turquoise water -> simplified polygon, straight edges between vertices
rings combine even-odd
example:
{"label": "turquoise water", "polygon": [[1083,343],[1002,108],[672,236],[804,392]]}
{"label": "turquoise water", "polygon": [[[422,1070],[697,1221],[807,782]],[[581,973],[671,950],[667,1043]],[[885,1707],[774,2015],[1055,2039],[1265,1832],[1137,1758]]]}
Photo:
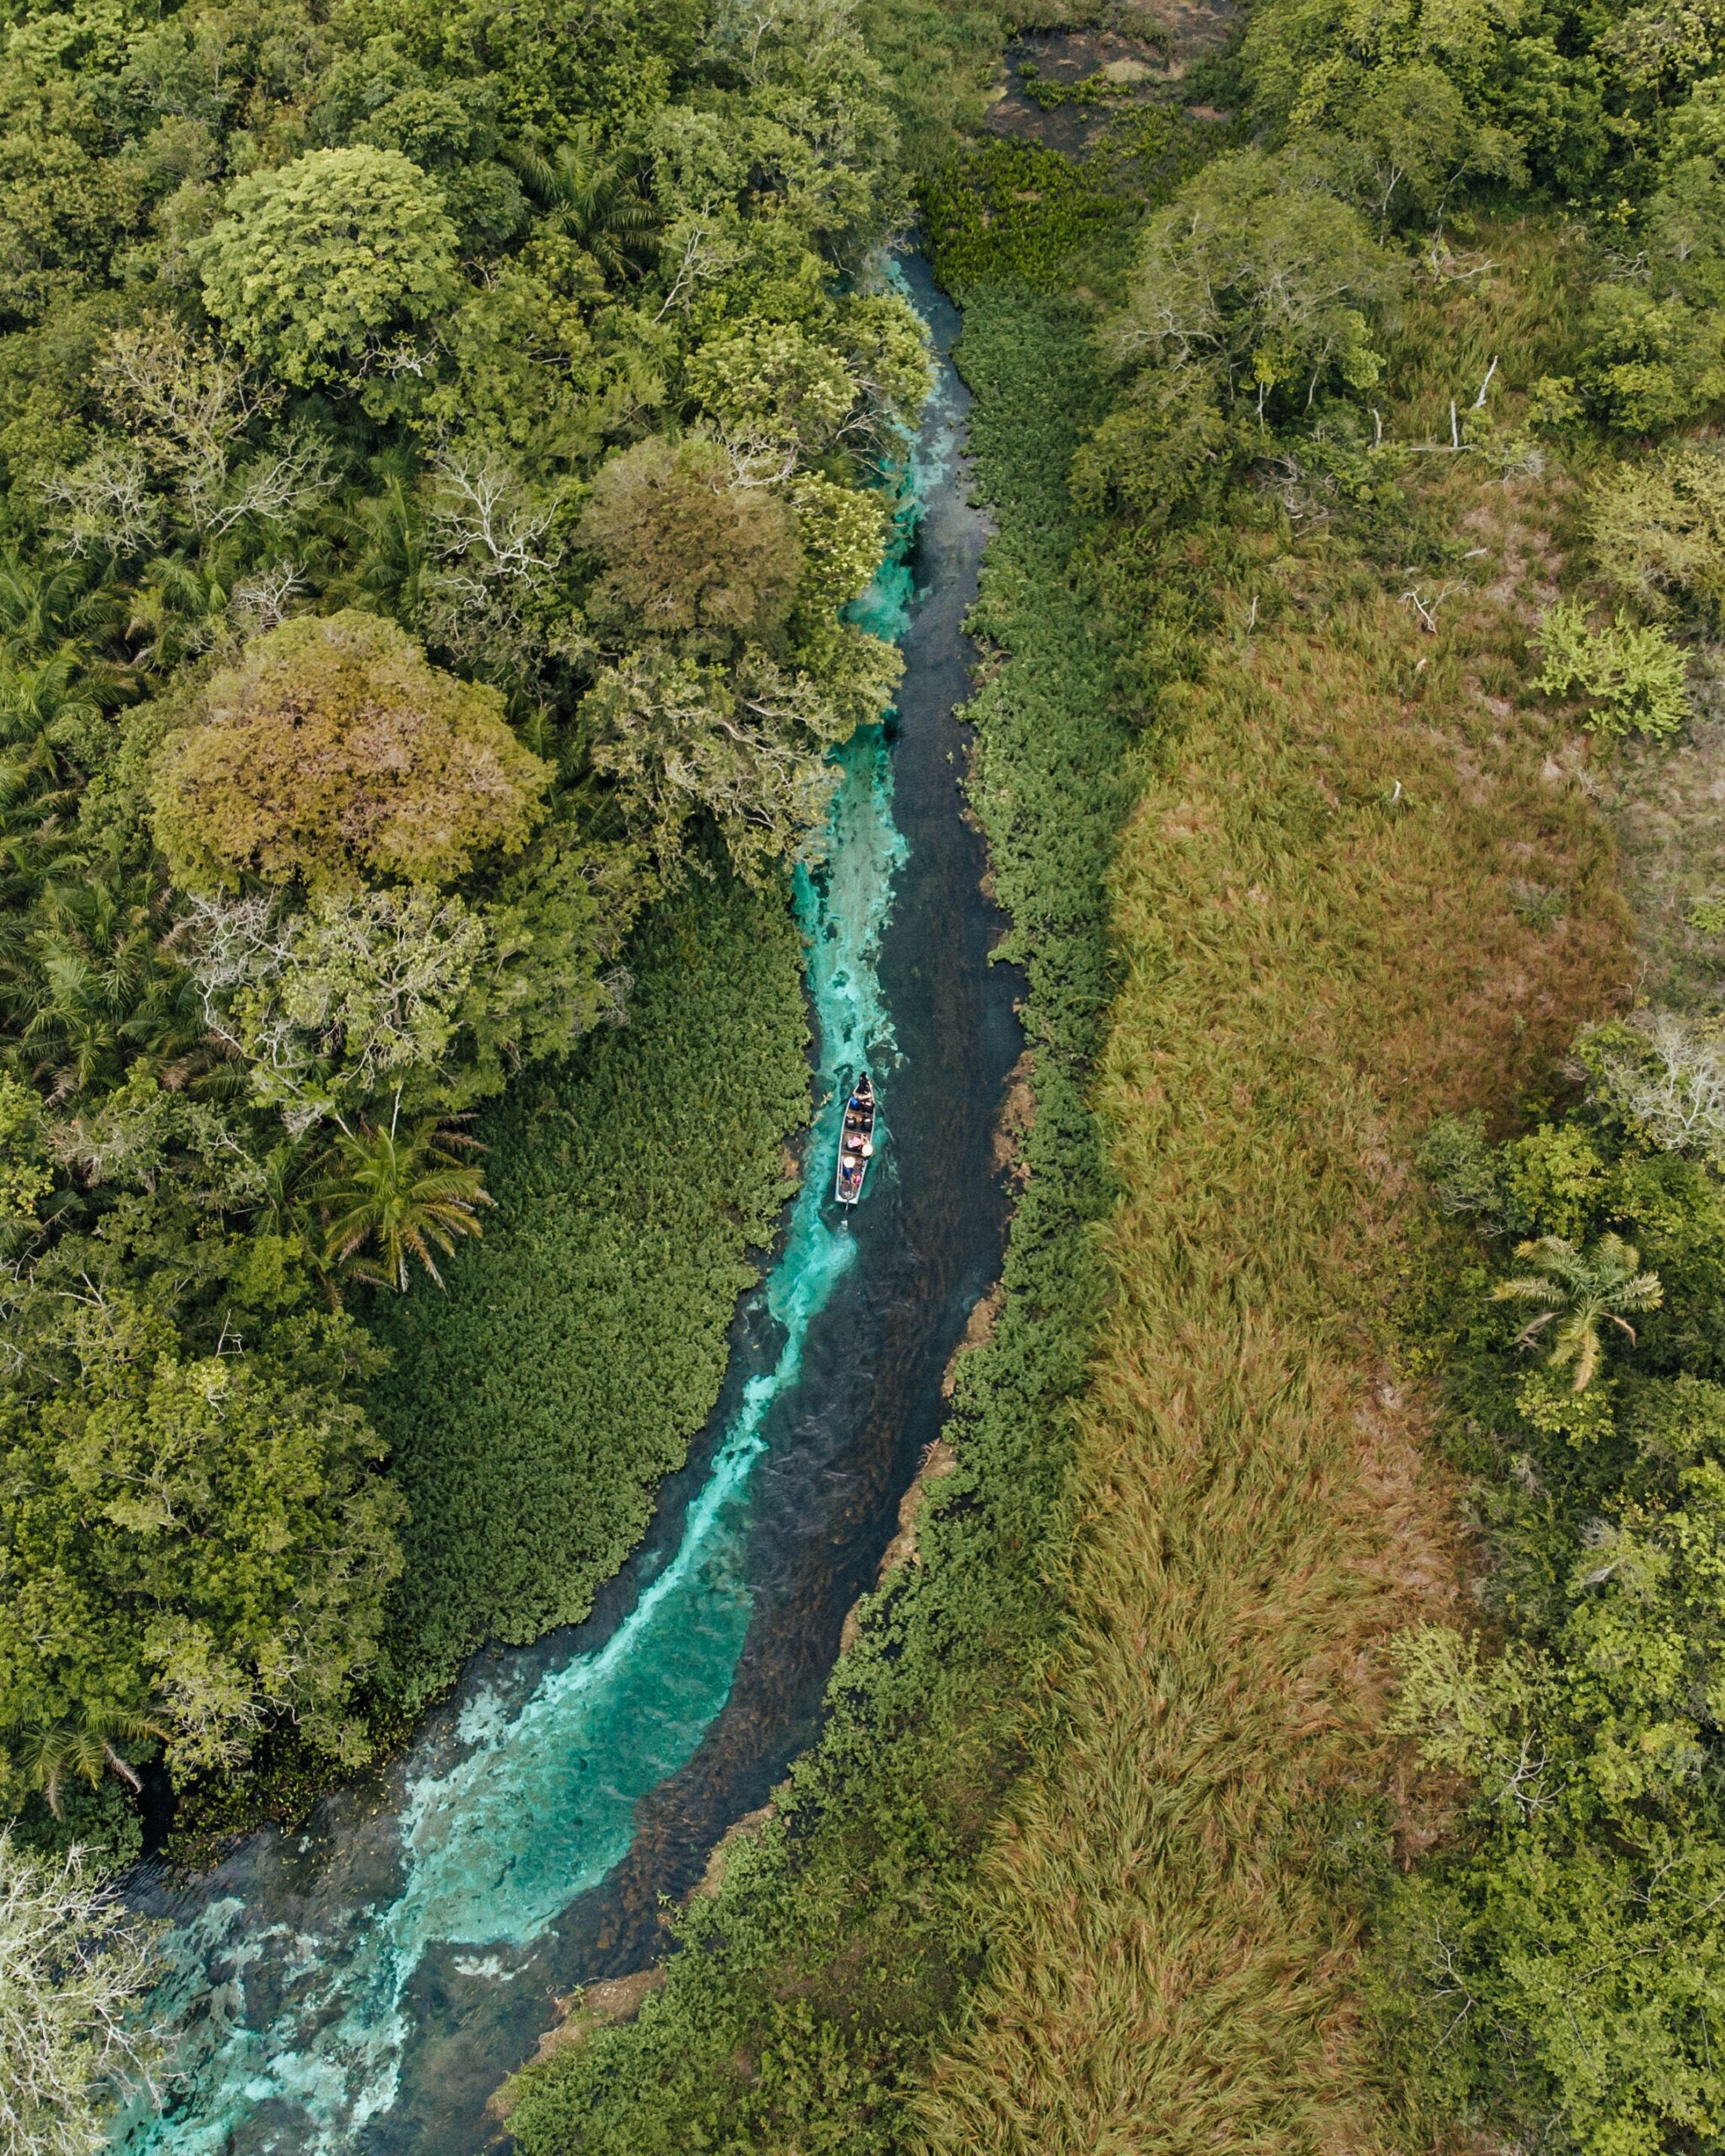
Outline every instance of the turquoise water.
{"label": "turquoise water", "polygon": [[[845,1081],[862,1065],[875,1072],[889,1123],[897,1042],[878,971],[881,942],[908,848],[894,816],[892,758],[885,728],[876,725],[846,745],[820,865],[795,877],[794,903],[808,947],[808,985],[818,1026],[817,1112],[804,1181],[764,1292],[777,1357],[744,1382],[675,1545],[643,1571],[635,1602],[600,1646],[524,1678],[518,1665],[469,1691],[457,1716],[420,1741],[395,1788],[303,1838],[258,1837],[207,1882],[147,1897],[174,1921],[166,1943],[172,1972],[152,2001],[152,2021],[169,2044],[175,2078],[164,2111],[127,2121],[116,2143],[131,2156],[236,2156],[291,2148],[302,2156],[349,2156],[395,2105],[429,1983],[510,1984],[542,1974],[539,1947],[573,1902],[598,1885],[630,1850],[640,1800],[689,1762],[728,1700],[756,1605],[747,1575],[750,1476],[766,1449],[768,1411],[797,1385],[812,1325],[857,1262],[860,1240],[828,1200]],[[914,594],[907,569],[893,563],[857,608],[858,617],[882,633],[901,633]],[[946,471],[951,429],[931,425],[914,460],[901,536],[908,548],[917,492]],[[889,1129],[869,1194],[893,1173]]]}

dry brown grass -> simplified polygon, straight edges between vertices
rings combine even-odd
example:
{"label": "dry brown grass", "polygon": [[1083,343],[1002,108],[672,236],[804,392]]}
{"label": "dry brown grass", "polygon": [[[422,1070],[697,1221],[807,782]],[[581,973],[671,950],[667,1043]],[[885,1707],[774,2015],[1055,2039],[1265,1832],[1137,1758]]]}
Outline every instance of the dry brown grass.
{"label": "dry brown grass", "polygon": [[[996,1952],[973,2015],[921,2105],[925,2147],[969,2156],[1370,2149],[1380,2132],[1354,1991],[1358,1926],[1322,1864],[1338,1815],[1363,1794],[1395,1790],[1397,1769],[1379,1735],[1386,1633],[1455,1594],[1453,1508],[1420,1449],[1420,1401],[1397,1385],[1385,1356],[1384,1300],[1397,1270],[1407,1136],[1436,1109],[1478,1103],[1501,1113],[1566,1049],[1578,1022],[1617,1001],[1631,969],[1607,836],[1573,776],[1578,745],[1503,693],[1525,634],[1515,587],[1493,598],[1491,559],[1431,638],[1391,596],[1257,635],[1192,694],[1175,751],[1149,773],[1119,868],[1116,922],[1128,969],[1099,1098],[1127,1196],[1108,1234],[1118,1292],[1083,1419],[1080,1537],[1070,1584],[1076,1626],[1056,1738],[1023,1791],[995,1860]],[[1536,501],[1457,475],[1440,482],[1500,540],[1538,525]],[[1562,894],[1564,916],[1541,926],[1525,918],[1527,886]]]}

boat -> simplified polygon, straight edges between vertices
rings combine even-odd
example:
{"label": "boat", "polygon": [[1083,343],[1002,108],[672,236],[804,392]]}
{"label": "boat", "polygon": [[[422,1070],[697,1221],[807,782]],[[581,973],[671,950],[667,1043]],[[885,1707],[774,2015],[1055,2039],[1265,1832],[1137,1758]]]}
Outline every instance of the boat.
{"label": "boat", "polygon": [[844,1113],[836,1173],[836,1196],[841,1205],[854,1206],[861,1197],[869,1161],[873,1154],[877,1104],[867,1071],[861,1072],[849,1094]]}

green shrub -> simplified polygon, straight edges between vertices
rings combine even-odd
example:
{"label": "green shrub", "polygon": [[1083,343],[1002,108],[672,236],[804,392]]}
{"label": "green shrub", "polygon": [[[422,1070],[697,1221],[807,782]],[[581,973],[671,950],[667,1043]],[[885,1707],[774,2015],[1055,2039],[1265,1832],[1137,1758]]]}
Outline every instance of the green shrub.
{"label": "green shrub", "polygon": [[250,355],[300,387],[355,371],[389,334],[401,334],[452,305],[457,296],[457,235],[438,186],[399,151],[356,146],[313,152],[288,165],[249,175],[237,184],[227,201],[228,216],[196,249],[206,307]]}
{"label": "green shrub", "polygon": [[1685,444],[1650,463],[1615,467],[1594,490],[1589,506],[1594,555],[1602,574],[1622,596],[1655,617],[1688,613],[1714,630],[1725,623],[1725,459],[1712,445]]}
{"label": "green shrub", "polygon": [[1590,629],[1585,607],[1578,602],[1559,602],[1542,617],[1539,634],[1545,663],[1535,685],[1544,694],[1562,698],[1578,693],[1594,707],[1585,723],[1589,730],[1613,736],[1637,733],[1662,737],[1677,732],[1688,717],[1685,658],[1664,630],[1656,626],[1639,626],[1621,612],[1609,629]]}

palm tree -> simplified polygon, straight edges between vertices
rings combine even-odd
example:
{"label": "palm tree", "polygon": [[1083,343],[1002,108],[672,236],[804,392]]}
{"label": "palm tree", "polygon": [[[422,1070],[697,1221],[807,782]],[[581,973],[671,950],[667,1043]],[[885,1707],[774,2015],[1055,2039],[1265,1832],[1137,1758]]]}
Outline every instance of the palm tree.
{"label": "palm tree", "polygon": [[1597,1373],[1603,1354],[1601,1325],[1609,1321],[1636,1343],[1636,1333],[1625,1314],[1657,1309],[1663,1302],[1664,1289],[1656,1273],[1639,1271],[1639,1251],[1615,1234],[1606,1234],[1586,1253],[1564,1237],[1551,1235],[1518,1245],[1514,1256],[1534,1268],[1533,1274],[1501,1280],[1493,1289],[1493,1300],[1514,1300],[1542,1305],[1519,1337],[1517,1344],[1531,1346],[1546,1326],[1557,1324],[1547,1362],[1552,1368],[1574,1363],[1573,1391],[1582,1392]]}
{"label": "palm tree", "polygon": [[171,1732],[158,1718],[145,1710],[86,1705],[57,1723],[35,1726],[26,1732],[22,1748],[24,1765],[30,1784],[45,1796],[54,1817],[62,1818],[62,1790],[67,1774],[77,1774],[95,1788],[106,1771],[113,1771],[136,1794],[143,1785],[135,1768],[117,1748],[121,1743],[166,1739]]}
{"label": "palm tree", "polygon": [[133,664],[165,672],[211,648],[227,622],[231,593],[226,579],[203,560],[190,560],[182,555],[164,555],[150,561],[132,595],[126,634],[134,643]]}
{"label": "palm tree", "polygon": [[279,1142],[262,1160],[263,1187],[252,1217],[255,1232],[287,1238],[299,1235],[311,1247],[311,1206],[316,1193],[311,1177],[312,1171],[328,1158],[315,1136],[309,1133]]}
{"label": "palm tree", "polygon": [[628,155],[601,155],[589,130],[579,129],[547,154],[526,143],[505,146],[502,153],[518,173],[548,229],[572,239],[590,253],[609,280],[618,282],[638,270],[637,259],[651,252],[648,243],[660,221],[653,205],[638,187],[639,161]]}
{"label": "palm tree", "polygon": [[0,653],[9,660],[42,657],[52,648],[64,648],[69,631],[74,642],[90,634],[104,639],[119,625],[124,612],[119,586],[92,579],[93,571],[83,563],[71,559],[46,568],[25,565],[14,553],[0,561]]}
{"label": "palm tree", "polygon": [[330,591],[344,604],[378,603],[402,621],[410,619],[420,603],[432,558],[429,549],[423,512],[403,466],[389,461],[382,465],[381,491],[355,500],[342,519],[351,564],[331,581]]}
{"label": "palm tree", "polygon": [[34,665],[0,668],[0,789],[8,801],[60,785],[67,777],[69,763],[89,764],[101,755],[109,707],[120,698],[120,686],[111,669],[88,667],[74,646],[64,645],[54,655]]}
{"label": "palm tree", "polygon": [[165,952],[167,889],[152,869],[131,873],[113,859],[85,865],[85,874],[51,878],[25,918],[24,938],[0,939],[0,1016],[13,1025],[36,1077],[59,1100],[116,1082],[128,1064],[141,1054],[169,1081],[183,1083],[211,1059],[195,986]]}
{"label": "palm tree", "polygon": [[[361,1125],[357,1132],[340,1131],[329,1154],[332,1172],[314,1191],[326,1213],[326,1257],[360,1279],[404,1292],[409,1283],[409,1260],[417,1260],[441,1288],[443,1283],[430,1246],[451,1256],[458,1237],[483,1234],[476,1208],[494,1203],[482,1186],[479,1169],[462,1165],[454,1148],[484,1150],[437,1115],[418,1119],[405,1134],[398,1131],[399,1096],[388,1128]],[[369,1246],[377,1254],[361,1263],[354,1262]]]}

